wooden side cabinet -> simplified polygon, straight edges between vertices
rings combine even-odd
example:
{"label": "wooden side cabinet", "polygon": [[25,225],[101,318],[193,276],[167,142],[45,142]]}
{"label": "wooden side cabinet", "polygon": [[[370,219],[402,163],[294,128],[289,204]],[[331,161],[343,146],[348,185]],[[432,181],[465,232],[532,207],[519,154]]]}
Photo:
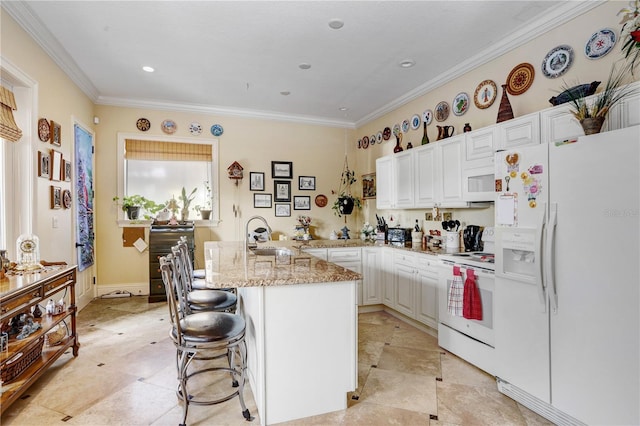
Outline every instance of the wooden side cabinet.
{"label": "wooden side cabinet", "polygon": [[[9,276],[0,281],[0,323],[6,324],[17,315],[31,312],[32,306],[39,305],[43,313],[42,317],[36,320],[42,327],[20,341],[14,335],[9,339],[7,351],[0,352],[0,370],[12,368],[11,364],[19,362],[22,357],[34,353],[33,348],[43,344],[41,353],[28,367],[17,376],[6,383],[2,383],[0,405],[2,413],[26,391],[68,348],[72,348],[74,357],[78,356],[79,344],[76,329],[76,317],[77,309],[75,299],[76,266],[14,276]],[[64,321],[68,329],[66,337],[56,346],[47,346],[45,335]],[[56,302],[64,297],[67,304],[67,310],[57,315],[47,315],[45,311],[46,302],[51,299]]]}

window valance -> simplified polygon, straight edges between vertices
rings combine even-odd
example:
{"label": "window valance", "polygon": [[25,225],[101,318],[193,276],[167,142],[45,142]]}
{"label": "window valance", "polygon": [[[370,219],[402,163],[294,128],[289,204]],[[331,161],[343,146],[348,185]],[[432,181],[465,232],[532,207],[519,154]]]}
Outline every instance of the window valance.
{"label": "window valance", "polygon": [[199,161],[212,162],[212,147],[208,144],[202,144],[175,142],[168,142],[147,140],[125,139],[125,159],[142,160],[169,161]]}
{"label": "window valance", "polygon": [[13,111],[18,109],[17,108],[13,92],[3,86],[0,86],[0,137],[8,140],[14,142],[18,141],[22,137],[22,132],[16,123],[13,115]]}

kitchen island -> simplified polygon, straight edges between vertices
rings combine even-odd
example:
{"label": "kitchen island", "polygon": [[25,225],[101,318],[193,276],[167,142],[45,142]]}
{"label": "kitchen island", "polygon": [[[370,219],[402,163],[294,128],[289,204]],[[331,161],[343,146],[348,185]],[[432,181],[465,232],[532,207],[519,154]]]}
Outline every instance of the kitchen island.
{"label": "kitchen island", "polygon": [[237,288],[239,300],[239,313],[244,316],[247,325],[246,336],[248,351],[248,377],[258,409],[261,424],[274,424],[347,408],[347,392],[355,390],[357,383],[357,311],[356,282],[361,276],[347,269],[301,252],[289,242],[267,242],[268,246],[284,249],[270,253],[267,249],[258,255],[244,250],[242,242],[205,242],[204,249],[207,283],[210,288]]}

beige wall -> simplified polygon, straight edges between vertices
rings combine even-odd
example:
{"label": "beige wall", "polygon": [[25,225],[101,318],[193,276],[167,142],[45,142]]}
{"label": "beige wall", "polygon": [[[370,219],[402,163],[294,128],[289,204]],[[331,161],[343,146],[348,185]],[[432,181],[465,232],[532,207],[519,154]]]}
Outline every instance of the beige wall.
{"label": "beige wall", "polygon": [[[267,192],[274,190],[270,173],[270,161],[293,161],[294,176],[292,195],[307,195],[297,189],[297,175],[316,176],[317,190],[309,195],[326,194],[330,205],[321,209],[312,204],[312,210],[304,213],[312,216],[316,235],[327,239],[330,232],[344,227],[344,221],[334,216],[330,207],[335,198],[330,191],[337,190],[345,153],[345,130],[327,127],[194,113],[156,111],[93,105],[50,59],[6,14],[2,13],[2,55],[8,58],[39,83],[39,115],[62,123],[63,144],[61,149],[66,158],[72,154],[72,115],[89,125],[94,115],[100,117],[100,125],[93,126],[96,133],[96,229],[98,286],[143,285],[147,282],[147,252],[140,254],[136,248],[122,248],[121,231],[116,222],[117,211],[111,199],[117,192],[116,163],[117,132],[136,133],[135,121],[142,116],[151,120],[152,128],[148,133],[162,135],[159,122],[168,118],[175,120],[178,126],[177,136],[188,136],[188,123],[198,120],[206,130],[214,123],[220,123],[226,131],[219,139],[220,216],[222,221],[219,227],[199,229],[198,242],[209,239],[236,240],[241,238],[244,220],[254,214],[265,215],[276,233],[291,234],[298,211],[292,211],[292,218],[274,218],[273,209],[254,209],[248,185],[249,171],[265,172]],[[509,96],[515,115],[519,116],[548,107],[548,99],[559,92],[564,80],[570,85],[606,79],[613,61],[620,58],[619,45],[608,56],[596,61],[587,60],[583,53],[584,43],[594,31],[608,26],[619,32],[617,13],[627,2],[607,2],[588,13],[485,65],[354,131],[347,131],[349,162],[359,175],[375,171],[375,159],[391,153],[395,143],[391,141],[362,150],[356,149],[356,140],[399,122],[434,106],[442,100],[451,101],[458,92],[465,91],[471,96],[480,80],[491,79],[502,84],[511,69],[520,62],[530,62],[535,66],[536,76],[532,87],[523,96]],[[49,182],[37,179],[38,203],[37,231],[43,243],[43,259],[74,261],[72,218],[70,210],[49,210],[48,205]],[[560,79],[547,79],[540,70],[540,65],[547,52],[559,44],[568,44],[576,50],[573,67]],[[347,220],[354,236],[364,220],[375,221],[375,212],[394,217],[395,222],[407,227],[425,216],[423,210],[376,212],[374,200],[366,200],[362,213]],[[467,121],[475,129],[495,123],[501,91],[493,107],[481,111],[473,106],[463,117],[451,117],[443,124],[455,126],[458,133]],[[454,210],[454,217],[468,223],[492,225],[493,208],[476,210]],[[235,160],[244,167],[246,177],[237,188],[226,176],[226,169]],[[419,129],[405,135],[403,143],[419,144],[423,132]],[[436,139],[435,122],[428,130],[432,142]],[[54,215],[58,217],[60,225],[56,230],[50,227]],[[239,206],[242,216],[236,217],[233,212],[233,205]],[[356,191],[361,192],[359,182]],[[71,184],[61,183],[66,188]]]}

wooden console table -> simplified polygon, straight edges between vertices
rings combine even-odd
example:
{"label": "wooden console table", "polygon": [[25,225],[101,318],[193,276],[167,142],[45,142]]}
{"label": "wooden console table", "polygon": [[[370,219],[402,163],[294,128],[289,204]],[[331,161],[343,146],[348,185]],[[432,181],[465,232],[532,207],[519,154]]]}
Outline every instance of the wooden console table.
{"label": "wooden console table", "polygon": [[[71,347],[75,358],[78,354],[79,344],[76,332],[76,310],[75,298],[76,266],[49,267],[37,272],[27,272],[21,275],[10,275],[0,281],[0,323],[6,324],[14,317],[22,313],[30,313],[33,306],[39,305],[43,313],[41,318],[34,320],[40,323],[41,327],[23,340],[17,340],[14,335],[9,339],[8,350],[0,354],[0,371],[8,367],[8,363],[16,359],[17,354],[26,354],[35,346],[41,344],[46,334],[59,324],[64,327],[63,321],[69,319],[70,325],[65,321],[68,331],[67,335],[58,345],[50,346],[45,342],[40,356],[16,378],[2,384],[0,404],[2,413],[26,391],[46,370],[50,365]],[[46,302],[51,298],[56,302],[66,295],[65,299],[68,304],[66,311],[56,315],[47,315],[45,309]]]}

